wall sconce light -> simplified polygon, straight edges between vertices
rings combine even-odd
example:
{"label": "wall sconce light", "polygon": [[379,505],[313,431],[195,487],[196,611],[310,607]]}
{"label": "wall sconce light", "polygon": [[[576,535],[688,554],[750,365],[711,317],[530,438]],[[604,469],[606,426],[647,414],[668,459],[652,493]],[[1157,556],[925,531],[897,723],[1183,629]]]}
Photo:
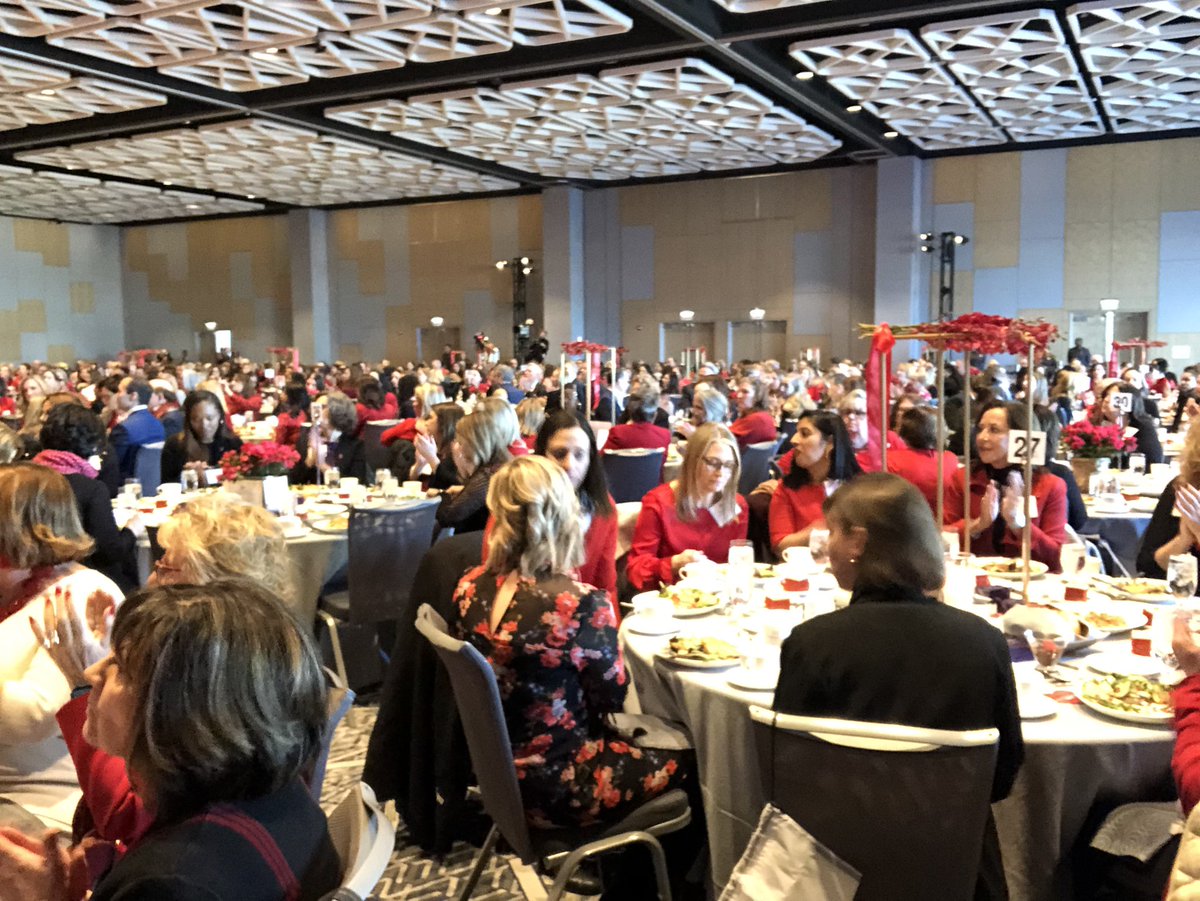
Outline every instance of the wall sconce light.
{"label": "wall sconce light", "polygon": [[761,308],[754,308],[749,311],[749,315],[752,321],[761,322],[765,316],[765,310]]}
{"label": "wall sconce light", "polygon": [[216,330],[218,323],[215,321],[205,321],[204,326],[207,331],[212,332]]}
{"label": "wall sconce light", "polygon": [[689,309],[686,309],[679,311],[679,318],[685,322],[690,322],[694,319],[695,313]]}
{"label": "wall sconce light", "polygon": [[436,328],[441,328],[444,324],[444,318],[440,316],[435,316],[430,319],[431,325]]}
{"label": "wall sconce light", "polygon": [[1100,300],[1100,309],[1104,312],[1114,312],[1118,310],[1120,305],[1120,300],[1116,298],[1105,298]]}

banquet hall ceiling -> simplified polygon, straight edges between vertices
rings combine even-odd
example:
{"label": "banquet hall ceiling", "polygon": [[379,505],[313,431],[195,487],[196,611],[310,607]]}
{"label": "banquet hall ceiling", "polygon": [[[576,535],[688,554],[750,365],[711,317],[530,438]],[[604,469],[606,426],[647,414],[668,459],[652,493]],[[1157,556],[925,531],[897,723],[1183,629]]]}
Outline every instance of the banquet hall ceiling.
{"label": "banquet hall ceiling", "polygon": [[868,162],[875,159],[1200,134],[1200,0],[1015,3],[983,0],[270,0],[0,0],[0,214],[92,222],[135,222],[526,190],[561,184],[588,186]]}

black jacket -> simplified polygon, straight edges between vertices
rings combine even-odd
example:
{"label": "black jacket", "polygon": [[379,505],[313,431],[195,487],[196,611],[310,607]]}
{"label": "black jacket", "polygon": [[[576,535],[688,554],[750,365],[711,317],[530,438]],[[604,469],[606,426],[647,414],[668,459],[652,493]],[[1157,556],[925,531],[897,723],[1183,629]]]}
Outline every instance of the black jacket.
{"label": "black jacket", "polygon": [[[344,435],[339,438],[336,448],[325,458],[328,464],[337,468],[340,475],[357,478],[363,486],[369,485],[374,478],[373,470],[367,465],[365,446],[361,438]],[[309,444],[311,429],[302,429],[295,448],[301,457],[289,476],[289,481],[294,484],[317,483],[319,474],[316,467],[308,467],[305,461]]]}
{"label": "black jacket", "polygon": [[[1136,561],[1138,572],[1150,578],[1165,579],[1167,575],[1154,559],[1155,552],[1178,535],[1179,529],[1179,519],[1174,514],[1176,491],[1176,482],[1172,480],[1160,497],[1150,521],[1142,537]],[[1192,553],[1200,559],[1200,554],[1193,548]]]}
{"label": "black jacket", "polygon": [[1078,485],[1070,468],[1063,464],[1056,461],[1049,461],[1046,465],[1047,470],[1062,480],[1066,486],[1068,511],[1067,516],[1068,524],[1077,532],[1083,531],[1089,516]]}
{"label": "black jacket", "polygon": [[[167,438],[164,444],[161,461],[161,481],[166,482],[179,482],[184,465],[188,462],[186,436],[185,432],[181,431]],[[217,433],[213,441],[208,447],[209,452],[206,464],[210,467],[217,467],[222,456],[230,450],[240,450],[243,443],[239,438],[222,427]]]}
{"label": "black jacket", "polygon": [[136,558],[136,537],[127,529],[117,530],[107,487],[98,480],[82,474],[73,473],[65,476],[74,494],[83,529],[96,542],[92,554],[83,561],[85,565],[102,573],[111,579],[127,595],[138,587],[138,578]]}

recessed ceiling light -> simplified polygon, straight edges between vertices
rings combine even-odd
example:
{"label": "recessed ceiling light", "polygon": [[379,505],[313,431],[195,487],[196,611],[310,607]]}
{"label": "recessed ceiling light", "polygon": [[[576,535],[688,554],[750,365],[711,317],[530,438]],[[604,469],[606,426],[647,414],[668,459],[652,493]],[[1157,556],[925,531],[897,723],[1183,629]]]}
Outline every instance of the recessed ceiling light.
{"label": "recessed ceiling light", "polygon": [[490,7],[484,10],[485,14],[489,16],[497,16],[501,15],[502,11],[501,7]]}
{"label": "recessed ceiling light", "polygon": [[883,136],[888,139],[893,139],[898,137],[899,133],[895,131],[885,131]]}
{"label": "recessed ceiling light", "polygon": [[795,77],[799,80],[808,80],[812,79],[815,75],[815,73],[810,71],[805,70],[796,73]]}
{"label": "recessed ceiling light", "polygon": [[164,181],[161,183],[165,186],[170,186],[174,183],[170,181]]}
{"label": "recessed ceiling light", "polygon": [[201,208],[198,204],[188,204],[187,203],[186,208],[190,210],[196,210]]}
{"label": "recessed ceiling light", "polygon": [[57,91],[53,89],[45,89],[41,91],[42,95],[48,96],[52,96],[56,95]]}
{"label": "recessed ceiling light", "polygon": [[853,104],[846,107],[846,111],[849,113],[857,113],[862,111],[862,106],[857,104]]}

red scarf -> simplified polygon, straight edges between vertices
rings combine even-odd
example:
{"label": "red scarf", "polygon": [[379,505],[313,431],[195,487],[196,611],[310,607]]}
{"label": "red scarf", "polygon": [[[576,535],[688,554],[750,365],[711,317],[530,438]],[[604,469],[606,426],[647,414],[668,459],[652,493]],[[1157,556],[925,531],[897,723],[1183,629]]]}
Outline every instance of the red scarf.
{"label": "red scarf", "polygon": [[71,452],[59,450],[42,450],[33,458],[32,462],[54,470],[64,475],[81,474],[93,479],[98,477],[98,471],[86,460]]}

